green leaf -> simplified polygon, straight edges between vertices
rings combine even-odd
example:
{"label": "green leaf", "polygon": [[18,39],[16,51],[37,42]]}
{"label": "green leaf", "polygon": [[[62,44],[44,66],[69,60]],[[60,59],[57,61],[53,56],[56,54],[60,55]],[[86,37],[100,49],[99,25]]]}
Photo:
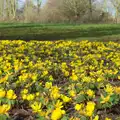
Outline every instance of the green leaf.
{"label": "green leaf", "polygon": [[7,116],[5,115],[0,115],[0,120],[7,120]]}
{"label": "green leaf", "polygon": [[69,120],[68,116],[62,116],[64,117],[60,120]]}
{"label": "green leaf", "polygon": [[86,100],[85,95],[78,95],[76,99],[76,102],[79,103],[80,103]]}
{"label": "green leaf", "polygon": [[97,90],[97,88],[95,84],[91,83],[89,84],[89,88],[93,90]]}
{"label": "green leaf", "polygon": [[88,118],[84,116],[83,116],[79,119],[82,120],[88,120]]}
{"label": "green leaf", "polygon": [[38,115],[37,116],[36,120],[44,120],[46,119],[42,116]]}

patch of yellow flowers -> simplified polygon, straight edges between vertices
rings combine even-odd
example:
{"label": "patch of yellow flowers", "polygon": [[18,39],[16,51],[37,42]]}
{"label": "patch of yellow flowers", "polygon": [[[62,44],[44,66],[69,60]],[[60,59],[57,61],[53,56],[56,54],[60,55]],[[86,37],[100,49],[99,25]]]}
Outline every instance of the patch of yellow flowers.
{"label": "patch of yellow flowers", "polygon": [[10,111],[11,106],[7,104],[4,104],[0,106],[0,114],[6,114],[7,116],[9,109]]}
{"label": "patch of yellow flowers", "polygon": [[[120,97],[120,44],[112,42],[91,42],[84,40],[79,42],[67,41],[57,41],[53,42],[47,41],[31,41],[27,42],[20,40],[14,40],[12,41],[8,40],[0,41],[0,115],[8,115],[14,107],[19,109],[22,107],[19,105],[19,101],[27,107],[23,108],[27,110],[32,109],[34,119],[39,116],[39,119],[52,120],[68,119],[69,120],[80,120],[84,116],[88,120],[99,120],[103,119],[98,113],[99,109],[109,108],[119,103]],[[104,115],[104,120],[113,120],[105,116]]]}

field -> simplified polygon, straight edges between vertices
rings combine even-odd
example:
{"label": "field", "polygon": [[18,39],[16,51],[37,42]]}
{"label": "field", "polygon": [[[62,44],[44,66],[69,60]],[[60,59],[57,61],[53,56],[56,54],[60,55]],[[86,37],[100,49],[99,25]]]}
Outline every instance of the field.
{"label": "field", "polygon": [[[92,42],[85,40],[76,42],[71,40],[71,41],[31,41],[27,42],[20,40],[13,41],[7,40],[1,40],[0,43],[0,120],[16,120],[20,119],[31,120],[119,120],[120,118],[120,66],[120,44],[116,42]],[[115,25],[112,30],[119,30],[119,26]],[[86,29],[86,31],[95,29],[94,26],[92,29],[84,28],[83,31]],[[98,30],[101,34],[101,28],[96,26]],[[23,29],[20,27],[13,27],[13,29]],[[103,30],[105,31],[109,31],[108,27]],[[40,27],[35,27],[36,30]],[[74,29],[78,27],[76,25]],[[65,27],[60,29],[66,29]],[[4,25],[3,32],[5,28]],[[17,33],[14,35],[17,36]],[[57,29],[56,27],[53,29]]]}
{"label": "field", "polygon": [[81,40],[85,39],[101,41],[100,40],[108,41],[110,40],[119,41],[120,43],[119,37],[120,39],[120,24],[90,24],[86,25],[78,24],[41,24],[33,23],[35,24],[27,23],[28,24],[24,23],[0,23],[0,39],[19,40],[19,39],[26,40],[62,40],[69,40],[67,39],[76,40]]}

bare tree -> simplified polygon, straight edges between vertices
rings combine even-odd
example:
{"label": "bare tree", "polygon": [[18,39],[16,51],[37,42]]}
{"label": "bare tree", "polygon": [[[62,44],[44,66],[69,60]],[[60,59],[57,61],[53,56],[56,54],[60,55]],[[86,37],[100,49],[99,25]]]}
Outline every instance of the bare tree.
{"label": "bare tree", "polygon": [[10,21],[15,19],[16,15],[17,4],[17,0],[0,0],[0,15],[3,21],[4,19],[9,20],[10,20]]}
{"label": "bare tree", "polygon": [[58,22],[62,21],[61,17],[63,17],[61,13],[60,7],[61,3],[61,0],[57,1],[59,0],[48,0],[46,4],[42,9],[42,14],[43,18],[42,18],[44,22]]}
{"label": "bare tree", "polygon": [[115,11],[115,15],[116,23],[118,23],[118,19],[120,14],[120,0],[111,0],[111,2],[114,7]]}
{"label": "bare tree", "polygon": [[93,12],[95,8],[95,3],[98,1],[96,0],[88,0],[89,2],[89,18],[91,22],[93,18]]}
{"label": "bare tree", "polygon": [[71,20],[74,21],[79,21],[81,17],[85,14],[89,7],[89,5],[88,0],[63,0],[63,3],[61,7],[62,7],[62,11],[65,16],[71,21]]}
{"label": "bare tree", "polygon": [[[47,2],[43,7],[42,2],[42,0],[25,0],[25,2],[22,1],[24,0],[0,0],[0,21],[12,21],[14,20],[28,22],[54,22],[52,23],[61,22],[75,22],[73,23],[80,22],[80,23],[87,22],[97,22],[101,21],[102,23],[104,20],[108,21],[106,20],[110,17],[110,13],[107,10],[108,6],[107,2],[109,1],[107,0],[47,0]],[[116,15],[116,22],[118,22],[118,18],[120,11],[120,7],[119,9],[120,3],[120,1],[118,0],[109,0],[112,4],[114,7]],[[22,6],[22,7],[19,6],[23,5]],[[19,1],[19,5],[18,3]]]}
{"label": "bare tree", "polygon": [[26,0],[24,7],[24,21],[26,22],[30,22],[31,18],[32,20],[32,15],[34,12],[33,11],[34,5],[32,0]]}
{"label": "bare tree", "polygon": [[4,16],[4,0],[0,0],[0,17],[1,19],[0,20],[2,20]]}
{"label": "bare tree", "polygon": [[42,0],[37,0],[37,13],[40,14],[40,11]]}

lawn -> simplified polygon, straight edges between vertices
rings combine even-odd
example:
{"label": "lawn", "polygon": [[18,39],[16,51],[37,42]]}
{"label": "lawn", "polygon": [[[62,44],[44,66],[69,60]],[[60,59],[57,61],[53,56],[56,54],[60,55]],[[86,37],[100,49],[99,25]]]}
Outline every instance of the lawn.
{"label": "lawn", "polygon": [[80,40],[84,38],[89,40],[92,39],[97,39],[95,40],[104,39],[102,40],[107,39],[118,41],[119,41],[120,33],[120,24],[90,24],[86,25],[76,24],[41,24],[33,23],[35,24],[27,23],[0,23],[0,37],[1,41],[3,39],[20,40],[18,39],[27,40],[58,40],[62,39],[66,40],[71,39],[73,40],[80,39]]}
{"label": "lawn", "polygon": [[1,40],[0,43],[0,104],[0,120],[15,120],[19,119],[34,120],[119,120],[120,114],[120,49],[120,44],[115,42],[91,42],[86,40],[80,41],[66,41],[62,40],[58,41],[30,41],[28,42],[20,40]]}

